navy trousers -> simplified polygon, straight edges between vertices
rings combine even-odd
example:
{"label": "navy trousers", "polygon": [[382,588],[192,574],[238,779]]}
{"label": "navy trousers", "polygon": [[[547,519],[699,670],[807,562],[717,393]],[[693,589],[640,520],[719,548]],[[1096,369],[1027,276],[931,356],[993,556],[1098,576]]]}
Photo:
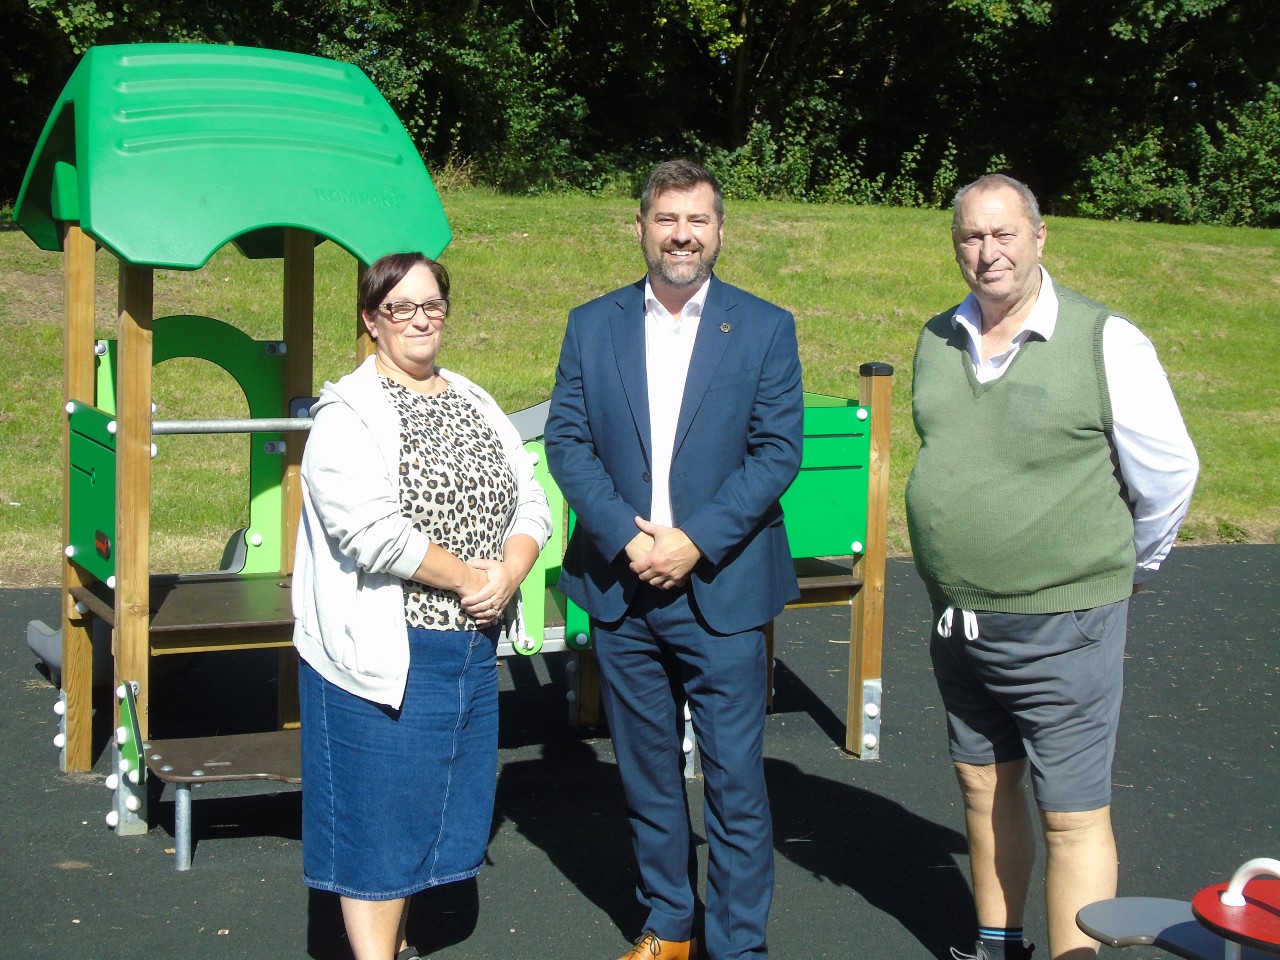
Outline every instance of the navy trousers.
{"label": "navy trousers", "polygon": [[704,773],[704,821],[708,845],[708,870],[702,955],[709,960],[736,960],[767,957],[765,932],[774,883],[772,825],[763,771],[763,743],[766,694],[765,639],[761,628],[730,635],[713,634],[701,623],[687,591],[663,591],[644,586],[620,623],[592,622],[592,635],[602,678],[602,699],[622,779],[640,880],[636,895],[648,912],[646,928],[666,940],[687,940],[692,935],[698,880],[685,785],[679,715],[685,697],[689,702]]}

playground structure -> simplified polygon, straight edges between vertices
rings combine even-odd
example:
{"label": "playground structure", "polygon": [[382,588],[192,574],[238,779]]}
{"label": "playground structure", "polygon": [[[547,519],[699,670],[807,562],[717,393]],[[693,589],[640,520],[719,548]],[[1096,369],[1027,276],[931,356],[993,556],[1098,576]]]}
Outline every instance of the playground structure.
{"label": "playground structure", "polygon": [[[365,74],[349,64],[273,51],[192,44],[141,44],[88,50],[56,104],[33,154],[13,218],[39,247],[63,253],[64,277],[63,572],[58,746],[64,771],[92,768],[93,634],[109,631],[115,705],[111,822],[121,834],[148,829],[146,773],[178,785],[178,866],[190,865],[190,784],[218,778],[201,766],[216,753],[223,778],[296,780],[296,670],[288,587],[300,502],[299,470],[314,387],[314,249],[328,239],[353,254],[358,272],[387,252],[415,249],[437,258],[452,235],[435,187],[403,126]],[[803,470],[783,502],[803,593],[796,606],[851,605],[847,749],[865,760],[878,757],[891,367],[867,363],[861,370],[860,402],[807,394]],[[234,537],[221,571],[156,575],[150,565],[153,438],[167,433],[251,433],[248,526]],[[278,729],[259,736],[167,740],[149,724],[153,663],[159,656],[263,648],[279,648]],[[227,243],[249,259],[280,260],[283,306],[279,339],[254,340],[226,320],[199,315],[154,317],[154,270],[199,270]],[[586,727],[599,723],[599,692],[586,615],[555,590],[568,514],[540,456],[537,470],[562,523],[523,586],[528,634],[500,653],[570,653],[570,717]],[[244,394],[250,417],[240,420],[163,421],[152,418],[152,366],[177,356],[205,359],[226,370]],[[117,259],[118,326],[114,340],[94,338],[95,254],[100,247]],[[511,415],[536,456],[545,409]],[[355,306],[353,285],[354,362],[373,352]]]}
{"label": "playground structure", "polygon": [[[313,395],[314,247],[327,238],[343,246],[363,267],[391,250],[416,249],[437,257],[452,238],[443,208],[409,136],[367,76],[348,64],[271,51],[202,45],[141,44],[88,50],[56,104],[33,154],[14,217],[35,244],[64,256],[64,544],[61,677],[62,763],[64,770],[90,769],[92,700],[90,622],[96,618],[110,626],[116,683],[134,684],[139,736],[147,741],[152,656],[273,645],[281,648],[280,723],[296,720],[288,591],[280,586],[289,572],[299,506],[298,474],[304,437],[283,422]],[[250,473],[250,523],[241,570],[205,575],[152,576],[149,561],[152,437],[152,365],[177,355],[202,356],[224,366],[246,393],[252,421],[215,427],[253,431]],[[153,317],[154,270],[196,270],[228,242],[250,259],[280,259],[284,268],[281,339],[259,344],[217,318]],[[118,260],[118,331],[115,345],[93,338],[95,253],[99,245]],[[115,810],[123,832],[146,830],[142,770],[124,770]],[[366,336],[353,316],[357,359],[371,352]],[[172,431],[206,428],[170,423]]]}

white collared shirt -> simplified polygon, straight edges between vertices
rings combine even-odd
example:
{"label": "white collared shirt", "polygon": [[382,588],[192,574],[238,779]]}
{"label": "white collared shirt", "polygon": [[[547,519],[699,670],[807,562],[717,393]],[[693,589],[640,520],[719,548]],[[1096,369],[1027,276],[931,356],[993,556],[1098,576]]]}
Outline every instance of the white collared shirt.
{"label": "white collared shirt", "polygon": [[[1134,519],[1134,541],[1137,559],[1134,581],[1137,585],[1152,577],[1169,552],[1188,509],[1198,473],[1199,460],[1152,342],[1127,320],[1113,315],[1104,323],[1103,356],[1113,420],[1113,441]],[[972,293],[957,310],[952,323],[967,332],[969,352],[976,378],[984,384],[1002,377],[1023,344],[1034,335],[1049,341],[1056,327],[1058,301],[1050,275],[1041,265],[1041,285],[1037,300],[1007,351],[984,362],[981,358],[981,308]]]}
{"label": "white collared shirt", "polygon": [[652,492],[649,521],[666,526],[674,526],[670,495],[670,472],[676,432],[690,360],[710,282],[709,277],[686,303],[680,316],[673,317],[654,295],[647,279],[645,283],[645,336],[647,381],[650,420]]}

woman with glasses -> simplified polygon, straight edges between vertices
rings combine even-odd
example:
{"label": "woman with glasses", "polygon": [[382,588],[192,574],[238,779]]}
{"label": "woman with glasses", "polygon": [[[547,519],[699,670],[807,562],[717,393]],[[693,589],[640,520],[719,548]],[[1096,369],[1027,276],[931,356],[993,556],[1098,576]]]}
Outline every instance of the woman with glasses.
{"label": "woman with glasses", "polygon": [[360,311],[377,353],[319,395],[302,465],[303,505],[293,580],[294,642],[300,654],[304,880],[309,887],[339,893],[346,930],[357,960],[408,960],[419,955],[406,939],[409,897],[422,889],[475,876],[482,862],[490,830],[497,772],[497,675],[495,651],[501,630],[519,630],[518,589],[552,530],[549,508],[518,434],[489,394],[461,375],[436,365],[449,309],[449,276],[442,265],[416,252],[385,256],[370,267],[360,283]]}

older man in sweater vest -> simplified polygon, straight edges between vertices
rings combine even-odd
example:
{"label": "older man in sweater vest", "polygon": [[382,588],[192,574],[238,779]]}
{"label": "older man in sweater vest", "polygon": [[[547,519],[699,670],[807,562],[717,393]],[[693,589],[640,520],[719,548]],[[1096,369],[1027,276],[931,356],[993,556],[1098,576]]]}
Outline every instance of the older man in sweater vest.
{"label": "older man in sweater vest", "polygon": [[915,563],[933,602],[931,657],[947,714],[951,755],[963,799],[978,920],[977,960],[1023,960],[1033,949],[1023,936],[1023,916],[1035,855],[1035,835],[1022,784],[1029,769],[1047,852],[1045,879],[1049,953],[1054,960],[1095,958],[1098,945],[1078,930],[1073,919],[1080,906],[1116,895],[1117,859],[1110,815],[1110,779],[1122,690],[1121,679],[1129,597],[1162,563],[1186,513],[1198,471],[1198,459],[1153,346],[1127,319],[1054,282],[1040,264],[1047,231],[1033,193],[1024,185],[1003,175],[987,175],[956,195],[952,232],[955,255],[971,294],[964,302],[929,321],[919,338],[914,365],[913,414],[922,446],[907,488],[907,514]]}

